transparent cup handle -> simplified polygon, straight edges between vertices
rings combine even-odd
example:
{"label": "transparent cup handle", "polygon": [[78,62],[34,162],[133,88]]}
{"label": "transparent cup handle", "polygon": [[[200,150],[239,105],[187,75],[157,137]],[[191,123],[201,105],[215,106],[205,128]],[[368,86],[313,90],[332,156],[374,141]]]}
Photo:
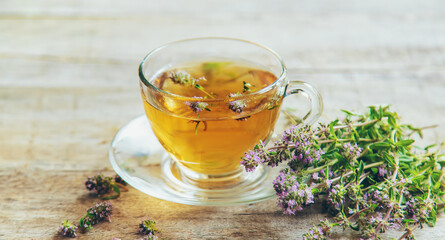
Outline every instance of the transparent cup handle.
{"label": "transparent cup handle", "polygon": [[302,119],[303,123],[308,124],[312,124],[320,117],[323,110],[323,103],[322,98],[318,91],[311,85],[305,82],[299,81],[290,81],[286,87],[284,96],[286,97],[293,94],[301,94],[309,100],[310,104],[310,110],[305,115]]}

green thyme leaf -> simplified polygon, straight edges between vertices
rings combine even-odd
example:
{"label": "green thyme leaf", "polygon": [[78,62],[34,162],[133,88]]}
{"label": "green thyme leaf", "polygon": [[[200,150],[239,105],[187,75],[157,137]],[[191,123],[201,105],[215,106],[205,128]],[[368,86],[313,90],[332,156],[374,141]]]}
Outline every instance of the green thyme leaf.
{"label": "green thyme leaf", "polygon": [[411,139],[406,139],[408,140],[402,140],[397,142],[396,145],[397,146],[408,146],[415,142],[415,141]]}

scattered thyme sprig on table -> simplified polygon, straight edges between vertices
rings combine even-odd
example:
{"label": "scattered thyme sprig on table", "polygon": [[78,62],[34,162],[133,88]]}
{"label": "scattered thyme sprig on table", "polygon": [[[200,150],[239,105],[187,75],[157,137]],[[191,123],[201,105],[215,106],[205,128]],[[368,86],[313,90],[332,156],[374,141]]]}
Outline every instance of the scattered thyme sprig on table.
{"label": "scattered thyme sprig on table", "polygon": [[[98,175],[90,177],[85,180],[85,187],[90,191],[95,191],[100,198],[104,200],[114,199],[120,196],[121,189],[125,190],[123,191],[128,191],[128,190],[125,186],[128,184],[118,175],[113,176],[115,177],[106,177],[102,174],[98,174]],[[105,195],[111,192],[112,191],[116,192],[112,195]]]}
{"label": "scattered thyme sprig on table", "polygon": [[68,237],[75,238],[77,237],[77,233],[76,232],[78,228],[77,225],[76,225],[68,220],[64,220],[59,227],[59,233],[63,236]]}
{"label": "scattered thyme sprig on table", "polygon": [[88,209],[87,210],[87,214],[86,212],[85,216],[80,219],[79,226],[83,231],[88,230],[93,228],[92,226],[104,220],[107,220],[111,222],[112,210],[112,206],[111,202],[107,202],[106,201],[99,203]]}
{"label": "scattered thyme sprig on table", "polygon": [[139,234],[147,235],[145,239],[150,240],[154,240],[158,239],[156,235],[155,237],[155,233],[157,233],[161,232],[156,226],[156,222],[152,220],[148,219],[147,220],[143,220],[139,225]]}
{"label": "scattered thyme sprig on table", "polygon": [[59,228],[59,232],[62,236],[74,238],[78,236],[76,232],[79,227],[84,233],[87,230],[94,228],[92,226],[100,222],[101,221],[106,220],[111,221],[112,209],[112,203],[103,201],[105,202],[97,203],[99,204],[94,203],[94,206],[88,209],[86,213],[80,220],[78,226],[68,220],[63,221]]}
{"label": "scattered thyme sprig on table", "polygon": [[305,239],[327,239],[334,227],[349,228],[360,232],[362,239],[382,239],[381,233],[393,228],[403,228],[404,232],[400,239],[414,239],[413,231],[417,228],[421,228],[426,224],[434,226],[437,212],[444,208],[445,180],[445,159],[439,147],[432,145],[422,148],[414,148],[412,136],[416,134],[422,135],[422,129],[399,123],[397,113],[389,111],[389,107],[377,107],[371,106],[367,114],[362,115],[344,111],[346,117],[344,121],[336,120],[314,129],[306,125],[295,126],[284,132],[282,139],[276,142],[274,146],[267,148],[262,141],[251,151],[246,153],[242,163],[247,171],[253,171],[260,163],[274,167],[282,163],[288,163],[286,167],[273,182],[278,198],[278,204],[289,216],[316,202],[324,202],[329,212],[335,216],[332,222],[326,219],[317,224],[301,237]]}

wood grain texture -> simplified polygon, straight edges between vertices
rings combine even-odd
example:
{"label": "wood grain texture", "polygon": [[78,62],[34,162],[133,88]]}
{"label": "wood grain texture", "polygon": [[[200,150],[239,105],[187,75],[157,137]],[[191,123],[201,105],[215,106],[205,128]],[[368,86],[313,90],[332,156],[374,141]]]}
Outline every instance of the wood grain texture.
{"label": "wood grain texture", "polygon": [[[82,183],[86,177],[101,171],[112,173],[106,152],[114,135],[128,120],[144,112],[138,93],[138,80],[136,72],[139,62],[148,51],[164,43],[189,37],[220,36],[243,38],[267,45],[283,56],[290,71],[289,78],[308,81],[319,89],[325,100],[325,111],[322,119],[331,119],[338,116],[338,109],[363,109],[370,104],[392,104],[404,120],[422,126],[439,124],[438,128],[427,132],[424,142],[440,142],[445,140],[445,13],[445,4],[441,1],[350,1],[346,0],[322,1],[203,1],[153,1],[21,0],[1,0],[0,5],[0,165],[0,239],[58,239],[56,228],[63,219],[79,219],[86,208],[98,200],[86,192]],[[327,216],[316,206],[294,217],[283,216],[273,200],[250,205],[227,207],[201,207],[176,204],[146,196],[133,188],[113,202],[116,208],[112,223],[100,224],[80,239],[137,239],[137,223],[146,216],[155,219],[167,239],[296,239],[319,218]],[[441,216],[435,228],[426,227],[417,233],[418,239],[445,239],[445,219]],[[357,239],[353,232],[337,232],[334,239]],[[399,236],[398,232],[391,232],[388,236]]]}

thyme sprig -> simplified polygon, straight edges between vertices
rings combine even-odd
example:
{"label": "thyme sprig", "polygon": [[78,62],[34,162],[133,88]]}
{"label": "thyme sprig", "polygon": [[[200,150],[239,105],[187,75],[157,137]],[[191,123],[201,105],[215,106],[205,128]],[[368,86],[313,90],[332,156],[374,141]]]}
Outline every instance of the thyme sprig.
{"label": "thyme sprig", "polygon": [[77,232],[76,232],[78,228],[84,232],[93,228],[92,226],[104,220],[107,220],[111,222],[112,210],[113,208],[111,202],[105,202],[95,203],[94,202],[94,206],[86,210],[86,214],[81,218],[78,225],[75,224],[68,220],[63,221],[59,228],[59,232],[62,236],[66,237],[77,238]]}
{"label": "thyme sprig", "polygon": [[391,112],[388,107],[380,107],[370,106],[368,114],[357,114],[347,111],[343,111],[346,115],[344,120],[335,120],[326,125],[321,124],[315,129],[307,125],[294,126],[285,132],[280,140],[270,147],[261,142],[244,155],[242,163],[247,171],[252,171],[260,164],[268,165],[273,167],[285,162],[288,166],[283,169],[273,183],[278,199],[278,204],[286,214],[293,214],[317,202],[323,202],[329,212],[334,215],[334,222],[323,220],[303,235],[303,239],[328,239],[333,227],[350,228],[360,232],[362,239],[382,239],[382,234],[389,229],[402,227],[405,231],[400,239],[414,239],[413,231],[417,228],[421,228],[426,224],[434,226],[437,213],[444,208],[445,180],[445,157],[440,152],[440,146],[431,145],[424,148],[412,146],[415,141],[412,137],[417,133],[421,138],[423,129],[400,123],[396,112]]}
{"label": "thyme sprig", "polygon": [[[246,100],[233,100],[228,102],[228,108],[232,111],[236,113],[240,113],[247,107],[246,103]],[[241,96],[241,95],[238,91],[237,93],[233,93],[229,94],[228,98],[232,98],[236,97]]]}
{"label": "thyme sprig", "polygon": [[188,86],[194,87],[204,93],[210,98],[214,98],[213,94],[207,92],[198,82],[202,81],[206,81],[206,78],[204,77],[197,78],[193,78],[190,74],[184,71],[173,71],[169,73],[169,78],[175,83]]}
{"label": "thyme sprig", "polygon": [[95,203],[93,207],[89,208],[84,216],[80,219],[79,226],[83,231],[88,230],[93,228],[92,226],[104,220],[107,220],[111,222],[112,210],[112,206],[111,202],[107,202],[106,201],[99,203]]}
{"label": "thyme sprig", "polygon": [[63,236],[68,237],[75,238],[77,237],[77,233],[76,232],[78,228],[77,225],[68,220],[64,220],[59,227],[59,233]]}
{"label": "thyme sprig", "polygon": [[156,227],[156,222],[152,220],[148,219],[145,220],[141,221],[141,222],[139,225],[139,231],[138,229],[139,234],[147,235],[150,234],[154,235],[156,233],[161,231]]}
{"label": "thyme sprig", "polygon": [[243,93],[249,92],[253,91],[250,89],[255,86],[245,81],[243,81]]}
{"label": "thyme sprig", "polygon": [[[128,184],[118,175],[111,177],[107,177],[102,174],[99,174],[94,176],[90,177],[85,180],[85,187],[90,191],[95,191],[100,198],[104,200],[114,199],[120,196],[121,190],[128,191],[128,190],[125,186]],[[114,190],[114,194],[110,195],[108,194]]]}

